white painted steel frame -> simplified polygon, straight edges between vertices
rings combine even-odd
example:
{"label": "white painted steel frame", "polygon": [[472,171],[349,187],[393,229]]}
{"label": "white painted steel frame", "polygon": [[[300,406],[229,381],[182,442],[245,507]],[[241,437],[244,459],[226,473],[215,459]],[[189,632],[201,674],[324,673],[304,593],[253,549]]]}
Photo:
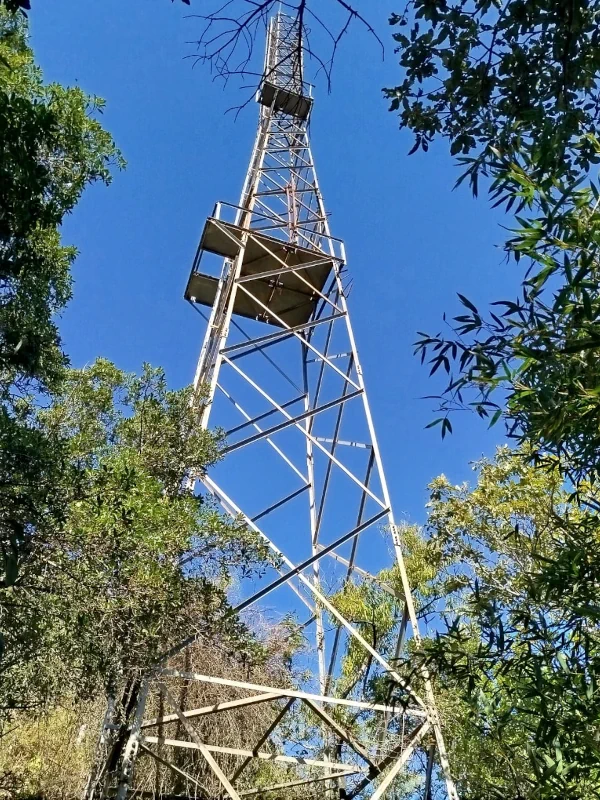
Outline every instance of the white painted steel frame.
{"label": "white painted steel frame", "polygon": [[[271,791],[323,780],[329,792],[341,776],[362,776],[348,794],[349,799],[362,793],[376,800],[383,797],[424,737],[432,732],[436,746],[429,746],[425,782],[426,794],[431,786],[434,749],[443,775],[448,800],[457,800],[428,674],[420,671],[426,696],[420,697],[394,667],[339,610],[332,598],[339,586],[330,587],[324,572],[325,563],[345,566],[343,581],[382,582],[356,564],[359,540],[384,521],[388,526],[402,586],[404,609],[395,656],[400,657],[409,625],[418,645],[418,624],[366,391],[343,284],[344,244],[332,238],[310,147],[306,120],[262,106],[259,127],[239,206],[218,203],[211,220],[237,248],[237,255],[225,259],[193,383],[202,401],[198,419],[207,428],[214,406],[227,400],[244,420],[230,428],[226,452],[232,453],[265,443],[302,483],[301,487],[265,504],[250,518],[210,476],[202,478],[204,485],[230,515],[243,519],[280,560],[279,577],[256,590],[233,609],[239,613],[281,587],[288,587],[310,609],[315,628],[315,646],[319,693],[300,688],[268,686],[170,668],[170,659],[197,641],[194,634],[169,651],[144,682],[122,761],[117,797],[124,800],[130,788],[133,764],[139,748],[169,768],[179,769],[147,746],[154,743],[199,751],[231,800],[254,794],[252,790],[241,791],[233,785],[251,758],[323,768],[323,775],[274,785]],[[287,701],[252,751],[201,740],[192,723],[193,718],[283,699]],[[354,641],[403,692],[403,704],[385,705],[336,694],[336,672],[342,641]],[[274,754],[258,750],[297,700],[308,705],[323,725],[323,759],[300,759],[285,753]],[[400,717],[412,725],[410,735],[379,761],[326,710],[327,705],[382,715],[382,742],[390,722]],[[308,504],[306,536],[310,555],[297,563],[276,544],[263,525],[276,511],[306,494]],[[288,69],[285,53],[300,53],[300,37],[278,14],[270,26],[265,72],[271,82],[303,87],[302,75]],[[283,280],[292,274],[310,293],[313,310],[303,323],[290,325],[252,290],[258,281],[269,280],[273,294],[285,291]],[[358,505],[355,526],[326,544],[320,539],[334,475],[350,479]],[[186,710],[178,707],[165,681],[191,680],[259,694]],[[248,297],[278,331],[248,335],[233,318],[238,291]],[[268,385],[241,365],[260,355],[295,389],[291,398],[278,403]],[[175,712],[144,721],[144,708],[150,683],[159,687]],[[302,367],[300,381],[265,350],[273,352],[296,341]],[[299,433],[305,444],[305,464],[301,468],[277,438],[283,431]],[[361,438],[341,439],[345,409],[351,406],[361,419]],[[177,720],[190,739],[185,740],[148,735],[147,729]],[[345,743],[364,764],[333,762],[328,747],[335,739]],[[282,241],[291,252],[295,246],[314,251],[314,261],[289,266],[280,254]],[[223,772],[212,753],[238,754],[246,759],[230,779]],[[247,244],[259,247],[267,266],[259,272],[244,274]],[[343,448],[367,452],[366,469],[359,474],[344,461]],[[330,275],[322,289],[312,284],[310,276],[322,265],[330,265]],[[248,388],[235,397],[221,378],[226,371]],[[314,432],[317,420],[334,412],[330,433],[325,437]],[[249,413],[243,393],[268,405],[265,411]],[[226,207],[235,210],[235,235],[221,219]],[[330,380],[338,381],[335,397],[322,399]],[[324,616],[334,621],[333,641],[328,642]],[[277,39],[283,29],[295,40],[282,42]],[[315,469],[316,458],[324,459],[324,475]],[[248,427],[256,433],[232,440]],[[351,551],[346,557],[337,551],[348,543]],[[366,514],[370,501],[379,509]],[[234,329],[243,333],[240,341],[233,336]],[[385,584],[381,587],[388,593],[395,591]],[[269,419],[267,428],[257,424]]]}

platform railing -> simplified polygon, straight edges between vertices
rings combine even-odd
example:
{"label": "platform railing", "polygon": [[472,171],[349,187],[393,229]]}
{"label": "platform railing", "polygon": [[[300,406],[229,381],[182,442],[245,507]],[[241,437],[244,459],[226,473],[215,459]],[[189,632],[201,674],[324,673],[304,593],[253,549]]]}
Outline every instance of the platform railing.
{"label": "platform railing", "polygon": [[[308,249],[313,249],[330,256],[341,263],[346,263],[346,256],[344,244],[342,240],[325,233],[325,220],[317,218],[297,222],[294,227],[294,232],[297,238],[294,242],[290,240],[290,227],[287,220],[281,220],[273,211],[273,215],[255,208],[252,213],[252,219],[249,231],[259,233],[287,243]],[[211,217],[215,220],[240,227],[239,222],[243,214],[248,210],[243,207],[226,201],[220,201],[215,204]]]}

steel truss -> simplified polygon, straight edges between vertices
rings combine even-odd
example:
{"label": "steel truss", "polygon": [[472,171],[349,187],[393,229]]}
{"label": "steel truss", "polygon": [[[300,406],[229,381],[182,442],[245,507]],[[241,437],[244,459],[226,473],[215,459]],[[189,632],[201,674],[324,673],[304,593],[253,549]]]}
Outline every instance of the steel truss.
{"label": "steel truss", "polygon": [[[212,306],[195,378],[196,391],[203,392],[201,426],[217,423],[227,429],[226,464],[216,478],[202,478],[205,487],[229,514],[242,519],[270,549],[279,567],[237,603],[238,614],[268,597],[273,614],[296,616],[308,607],[310,616],[304,630],[315,642],[306,655],[307,672],[315,677],[300,685],[274,686],[173,668],[173,660],[197,641],[193,633],[145,677],[136,694],[136,707],[121,761],[117,797],[124,800],[133,789],[135,758],[149,757],[186,781],[190,791],[204,793],[196,776],[176,764],[172,754],[181,749],[199,753],[222,787],[222,793],[234,800],[260,793],[285,794],[293,787],[324,785],[327,793],[344,790],[345,797],[383,798],[403,768],[424,756],[422,797],[430,797],[434,762],[448,799],[457,800],[428,674],[417,673],[422,697],[397,670],[398,659],[410,634],[419,643],[418,625],[374,428],[344,290],[345,260],[344,244],[331,235],[309,142],[308,121],[312,100],[302,79],[301,38],[295,22],[279,13],[270,23],[264,78],[258,93],[261,120],[239,206],[219,203],[205,227],[186,292],[190,303]],[[365,626],[341,612],[339,598],[345,587],[366,583],[396,597],[403,608],[394,660],[384,654]],[[199,719],[225,713],[242,714],[257,703],[273,707],[273,722],[250,748],[238,748],[202,739],[195,726]],[[321,739],[313,759],[282,746],[276,751],[272,737],[284,718],[302,706],[318,720]],[[365,673],[387,676],[393,687],[388,704],[371,702],[363,679],[349,687],[339,666],[348,648],[364,655]],[[298,778],[260,789],[239,788],[242,772],[255,759],[298,767]],[[176,692],[182,681],[231,690],[231,699],[196,708],[184,708]],[[389,549],[393,549],[401,593],[373,574],[388,565]],[[159,692],[165,708],[158,716],[146,717],[146,701],[150,692]],[[218,279],[200,270],[211,253],[225,259]],[[351,713],[371,734],[368,742],[349,727],[341,712]],[[239,768],[227,776],[218,762],[222,753],[239,757]],[[87,790],[90,798],[103,781],[97,774]],[[110,738],[112,721],[108,712],[104,736]]]}

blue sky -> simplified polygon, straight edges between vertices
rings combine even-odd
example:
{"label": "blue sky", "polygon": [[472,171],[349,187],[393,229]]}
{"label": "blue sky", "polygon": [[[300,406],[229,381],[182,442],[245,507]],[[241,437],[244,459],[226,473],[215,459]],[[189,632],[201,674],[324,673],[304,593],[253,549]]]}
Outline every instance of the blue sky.
{"label": "blue sky", "polygon": [[[191,382],[204,330],[200,317],[183,301],[183,291],[204,220],[218,199],[237,202],[251,149],[257,118],[257,107],[250,103],[237,118],[226,111],[243,97],[233,84],[224,89],[203,66],[192,67],[193,41],[199,35],[200,23],[183,4],[166,0],[53,0],[52,4],[36,0],[31,13],[32,44],[47,79],[75,85],[107,99],[104,121],[128,160],[127,170],[116,175],[111,188],[92,187],[64,226],[64,239],[81,250],[75,268],[75,296],[60,325],[65,345],[75,367],[103,355],[127,370],[138,370],[143,361],[164,366],[173,387]],[[499,428],[489,432],[477,418],[462,414],[455,422],[455,434],[444,441],[424,426],[434,417],[431,402],[419,398],[440,388],[411,353],[417,330],[438,331],[444,313],[458,311],[457,291],[479,303],[513,294],[518,277],[496,246],[503,238],[498,219],[482,199],[474,202],[466,188],[451,192],[458,173],[443,145],[425,154],[407,155],[412,143],[410,134],[400,131],[379,90],[401,79],[386,18],[400,7],[394,0],[369,2],[368,17],[386,44],[385,61],[377,44],[358,28],[348,35],[336,59],[331,93],[318,80],[311,130],[314,155],[334,234],[345,241],[353,284],[349,302],[379,439],[397,517],[423,521],[427,482],[442,471],[456,483],[471,476],[470,462],[491,451],[502,435]]]}

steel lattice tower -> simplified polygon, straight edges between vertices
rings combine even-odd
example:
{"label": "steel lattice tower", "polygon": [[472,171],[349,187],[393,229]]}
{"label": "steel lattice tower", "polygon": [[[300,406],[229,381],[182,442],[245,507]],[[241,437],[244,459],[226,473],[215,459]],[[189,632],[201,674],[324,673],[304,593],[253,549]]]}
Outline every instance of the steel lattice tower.
{"label": "steel lattice tower", "polygon": [[[185,294],[190,303],[212,307],[194,383],[202,398],[200,425],[218,424],[226,428],[226,459],[221,478],[202,477],[203,484],[229,514],[243,518],[277,557],[280,566],[237,604],[238,613],[267,597],[279,614],[308,615],[302,626],[313,645],[306,657],[308,680],[294,687],[266,686],[212,674],[188,673],[172,667],[172,659],[194,644],[193,634],[148,674],[140,692],[135,717],[124,752],[117,796],[124,800],[132,790],[133,765],[140,751],[177,771],[163,747],[199,751],[222,787],[222,794],[235,800],[258,791],[239,791],[235,784],[243,765],[228,777],[219,765],[218,753],[238,754],[241,759],[279,758],[267,744],[284,716],[303,704],[321,721],[321,760],[280,753],[281,761],[299,764],[299,780],[261,790],[268,798],[285,795],[287,787],[324,782],[329,796],[385,798],[403,768],[421,758],[423,776],[419,793],[427,800],[431,795],[434,764],[442,777],[437,790],[457,800],[429,678],[420,671],[421,696],[408,684],[356,621],[345,617],[336,599],[346,585],[374,584],[385,592],[393,591],[374,576],[394,552],[404,608],[394,653],[398,660],[410,636],[418,643],[418,626],[350,320],[345,291],[346,260],[343,243],[331,235],[307,133],[312,100],[302,73],[302,40],[297,21],[280,13],[270,21],[263,78],[257,95],[260,111],[258,131],[239,205],[218,203],[206,223]],[[272,704],[273,723],[251,750],[241,751],[199,736],[194,718],[228,709],[243,710],[256,703]],[[373,703],[365,694],[361,681],[349,692],[339,677],[340,659],[349,646],[366,655],[376,674],[386,675],[394,687],[389,704]],[[185,708],[175,697],[181,680],[231,687],[231,701],[207,708]],[[378,735],[365,742],[340,721],[339,709],[356,712]],[[145,700],[158,685],[171,708],[160,718],[146,719]],[[160,723],[178,723],[180,740],[166,739],[156,729]],[[224,259],[219,278],[200,271],[215,256]]]}

